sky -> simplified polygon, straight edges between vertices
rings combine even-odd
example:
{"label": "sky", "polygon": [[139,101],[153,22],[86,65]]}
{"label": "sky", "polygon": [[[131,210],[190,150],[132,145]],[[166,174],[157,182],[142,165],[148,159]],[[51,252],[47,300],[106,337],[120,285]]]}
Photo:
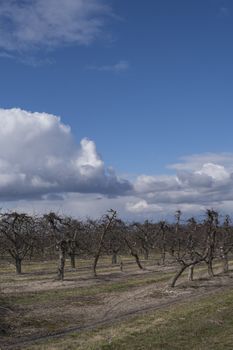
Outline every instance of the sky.
{"label": "sky", "polygon": [[198,215],[211,207],[230,214],[233,209],[233,141],[232,137],[233,121],[232,117],[233,105],[233,4],[231,0],[101,0],[1,0],[0,7],[0,206],[5,209],[41,212],[53,209],[76,217],[99,216],[109,208],[115,208],[122,217],[131,220],[141,220],[145,218],[165,218],[180,209],[187,215]]}

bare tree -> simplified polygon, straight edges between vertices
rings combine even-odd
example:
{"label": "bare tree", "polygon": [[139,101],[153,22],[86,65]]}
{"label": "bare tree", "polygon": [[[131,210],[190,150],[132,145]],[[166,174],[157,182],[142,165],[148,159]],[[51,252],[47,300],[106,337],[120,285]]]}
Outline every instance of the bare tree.
{"label": "bare tree", "polygon": [[117,215],[116,211],[112,209],[110,209],[107,215],[105,215],[101,221],[101,222],[98,227],[98,230],[101,232],[97,247],[95,254],[93,266],[93,273],[95,277],[97,276],[97,272],[96,270],[99,258],[100,258],[101,252],[103,248],[104,239],[107,233],[112,229],[115,224],[116,215]]}
{"label": "bare tree", "polygon": [[172,256],[175,257],[176,261],[179,263],[180,267],[172,279],[170,285],[171,287],[175,287],[176,283],[179,278],[187,268],[191,269],[189,273],[189,279],[193,279],[193,270],[196,265],[203,261],[206,261],[207,256],[207,252],[205,247],[199,237],[196,233],[195,226],[196,228],[196,221],[192,218],[188,221],[192,228],[191,232],[187,233],[186,227],[181,227],[180,223],[181,215],[180,210],[176,215],[176,223],[175,227],[176,237],[172,244],[173,248]]}
{"label": "bare tree", "polygon": [[62,218],[56,214],[52,212],[49,212],[51,213],[45,215],[44,217],[46,220],[51,230],[52,230],[53,236],[55,240],[56,248],[59,252],[59,259],[57,272],[57,276],[58,280],[63,280],[64,278],[64,272],[65,264],[67,249],[67,241],[65,237],[64,230],[64,223]]}
{"label": "bare tree", "polygon": [[208,268],[208,273],[210,277],[214,277],[213,266],[213,259],[215,258],[216,244],[216,234],[219,222],[218,216],[219,217],[218,213],[212,209],[208,209],[206,212],[206,216],[207,216],[205,223],[206,233],[206,258],[205,260],[207,264]]}
{"label": "bare tree", "polygon": [[21,274],[22,270],[22,262],[27,255],[33,247],[35,240],[34,229],[35,231],[35,222],[32,217],[26,214],[22,214],[15,212],[10,213],[4,213],[0,215],[0,231],[5,238],[4,244],[5,248],[12,258],[14,262],[16,269],[16,274]]}
{"label": "bare tree", "polygon": [[228,273],[229,271],[229,261],[228,257],[229,253],[233,250],[233,237],[232,228],[230,224],[231,222],[229,215],[226,215],[223,225],[220,231],[218,236],[220,236],[219,241],[219,247],[220,257],[223,263],[223,273]]}
{"label": "bare tree", "polygon": [[144,255],[144,259],[147,260],[148,260],[151,249],[154,248],[154,237],[155,229],[154,225],[147,220],[145,220],[143,224],[137,223],[136,222],[133,226],[136,228],[135,233],[136,236],[141,246],[142,251]]}
{"label": "bare tree", "polygon": [[162,221],[158,223],[159,229],[158,231],[160,235],[159,238],[159,242],[161,258],[161,264],[164,265],[165,265],[166,254],[167,248],[167,233],[169,229],[169,225],[164,221]]}
{"label": "bare tree", "polygon": [[122,220],[118,219],[115,219],[115,224],[108,233],[109,234],[105,236],[105,238],[103,242],[103,247],[107,255],[111,255],[112,257],[112,265],[114,265],[118,264],[118,255],[122,252],[124,251],[124,242],[123,238],[125,230],[125,224]]}
{"label": "bare tree", "polygon": [[144,268],[141,263],[140,260],[137,245],[137,238],[135,235],[134,229],[133,231],[131,227],[135,225],[130,225],[132,226],[128,226],[125,232],[124,237],[124,241],[132,257],[133,256],[135,259],[136,263],[141,270],[145,269]]}

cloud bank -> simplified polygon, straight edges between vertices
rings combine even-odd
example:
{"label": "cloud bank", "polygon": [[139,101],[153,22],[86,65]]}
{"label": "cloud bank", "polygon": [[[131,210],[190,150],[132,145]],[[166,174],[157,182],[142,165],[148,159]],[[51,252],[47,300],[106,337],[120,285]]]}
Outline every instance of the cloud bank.
{"label": "cloud bank", "polygon": [[30,49],[34,49],[40,47],[49,47],[50,49],[64,45],[76,44],[83,45],[88,45],[98,37],[102,32],[105,21],[106,15],[109,15],[111,11],[104,1],[100,0],[26,0],[19,1],[12,0],[2,0],[0,7],[0,48],[9,52],[21,52]]}
{"label": "cloud bank", "polygon": [[80,145],[77,145],[72,135],[70,127],[63,124],[59,117],[43,113],[33,113],[18,109],[12,109],[8,110],[0,109],[0,196],[1,200],[12,200],[24,198],[46,198],[53,195],[76,192],[81,193],[98,193],[110,196],[123,195],[131,190],[131,184],[126,180],[121,179],[116,175],[112,169],[106,169],[103,161],[99,154],[97,153],[95,143],[87,138],[82,139]]}
{"label": "cloud bank", "polygon": [[149,176],[145,174],[137,176],[135,180],[131,182],[116,175],[113,169],[106,167],[102,158],[98,153],[94,142],[84,137],[78,145],[74,138],[70,127],[62,123],[59,117],[45,113],[34,113],[18,109],[0,109],[0,194],[1,208],[4,203],[10,203],[11,207],[24,209],[30,212],[30,209],[44,211],[48,208],[52,210],[61,208],[67,214],[74,214],[97,216],[111,207],[117,209],[120,215],[125,218],[162,217],[164,218],[179,209],[192,215],[208,208],[213,207],[230,213],[233,208],[233,153],[216,154],[209,153],[184,157],[178,163],[167,166],[174,171],[174,175]]}
{"label": "cloud bank", "polygon": [[180,209],[187,212],[196,212],[210,207],[223,208],[233,208],[233,154],[204,154],[200,155],[196,155],[183,158],[183,162],[168,166],[176,170],[176,175],[149,176],[145,175],[138,176],[134,184],[134,188],[136,199],[131,203],[127,203],[128,210],[133,213],[137,213],[141,208],[141,212],[153,213],[164,212],[168,213]]}

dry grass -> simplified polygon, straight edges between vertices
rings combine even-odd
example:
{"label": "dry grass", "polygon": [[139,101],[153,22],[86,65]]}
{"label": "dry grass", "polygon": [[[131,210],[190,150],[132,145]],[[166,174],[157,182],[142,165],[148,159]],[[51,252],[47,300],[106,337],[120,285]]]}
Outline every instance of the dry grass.
{"label": "dry grass", "polygon": [[[180,298],[198,294],[202,295],[210,290],[216,290],[224,285],[228,285],[230,278],[222,275],[211,281],[204,278],[206,274],[206,267],[201,265],[195,274],[203,280],[190,283],[182,283],[174,292],[166,289],[167,283],[174,273],[175,266],[164,267],[155,265],[154,260],[147,261],[147,269],[143,271],[139,270],[134,262],[128,258],[123,273],[119,271],[119,267],[109,264],[109,257],[100,261],[98,278],[93,278],[90,269],[91,261],[85,260],[79,261],[78,269],[72,270],[67,262],[65,281],[61,282],[54,279],[56,266],[56,262],[52,261],[44,262],[31,262],[24,265],[24,273],[20,276],[16,276],[12,266],[5,264],[1,269],[0,280],[1,286],[0,303],[5,309],[4,313],[0,311],[3,320],[6,333],[2,338],[5,344],[13,342],[16,337],[26,337],[30,339],[35,336],[61,331],[68,328],[88,325],[104,319],[116,320],[127,312],[132,313],[145,307],[149,309],[155,307],[159,307],[161,303],[180,301]],[[218,262],[215,266],[215,271],[218,271],[220,265]],[[101,336],[94,332],[92,338]],[[85,346],[90,346],[83,337]],[[45,345],[45,349],[54,349]],[[160,322],[157,318],[152,322]],[[115,328],[111,328],[111,332],[115,332]],[[73,340],[73,335],[68,338]],[[82,336],[78,340],[82,342]],[[71,349],[77,349],[72,347],[71,341]],[[158,318],[162,320],[163,316]]]}
{"label": "dry grass", "polygon": [[233,325],[233,291],[221,293],[221,298],[217,295],[210,298],[204,298],[191,304],[185,303],[173,306],[165,310],[160,310],[149,315],[137,317],[122,323],[89,332],[79,333],[74,333],[61,339],[49,341],[40,345],[35,345],[30,347],[31,350],[92,350],[96,349],[101,350],[144,350],[148,349],[179,350],[188,350],[192,349],[199,350],[213,349],[217,350],[232,349],[233,339],[232,327]]}

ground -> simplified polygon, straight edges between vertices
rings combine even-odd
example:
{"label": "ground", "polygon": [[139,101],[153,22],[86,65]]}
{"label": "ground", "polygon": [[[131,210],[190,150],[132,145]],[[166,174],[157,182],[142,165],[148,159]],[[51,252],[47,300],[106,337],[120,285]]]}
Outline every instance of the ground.
{"label": "ground", "polygon": [[119,266],[111,266],[109,257],[105,257],[100,261],[97,278],[92,277],[91,260],[78,260],[77,268],[72,270],[67,260],[65,279],[62,283],[55,279],[56,261],[36,262],[28,262],[23,265],[23,275],[17,276],[12,265],[8,263],[2,263],[0,270],[0,314],[2,322],[2,331],[0,335],[0,349],[31,349],[35,350],[60,349],[200,349],[233,349],[232,331],[233,323],[233,274],[232,270],[228,275],[221,274],[221,263],[216,261],[215,268],[216,276],[212,279],[207,278],[206,265],[202,265],[196,270],[194,282],[188,282],[186,276],[179,280],[176,288],[170,289],[167,284],[178,267],[172,263],[164,267],[157,264],[156,259],[151,258],[148,262],[144,262],[146,270],[139,270],[137,266],[132,259],[124,257],[124,271],[121,273]]}

